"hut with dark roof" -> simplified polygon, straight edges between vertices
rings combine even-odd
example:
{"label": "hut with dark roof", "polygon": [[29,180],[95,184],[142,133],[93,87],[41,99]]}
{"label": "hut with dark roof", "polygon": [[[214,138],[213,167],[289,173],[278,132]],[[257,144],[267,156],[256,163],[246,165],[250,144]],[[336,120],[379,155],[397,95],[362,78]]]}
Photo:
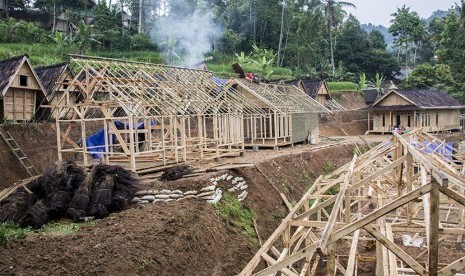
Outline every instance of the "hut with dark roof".
{"label": "hut with dark roof", "polygon": [[424,90],[392,90],[375,102],[369,109],[368,126],[369,132],[380,133],[389,132],[397,128],[406,129],[421,128],[427,132],[436,132],[460,129],[460,118],[461,110],[465,107],[446,93],[442,91],[434,89],[428,89]]}
{"label": "hut with dark roof", "polygon": [[[51,66],[37,67],[35,70],[39,79],[43,86],[45,90],[47,101],[52,107],[57,105],[64,93],[68,88],[69,84],[74,79],[74,73],[70,67],[68,63],[59,63],[61,64],[49,65]],[[78,93],[69,93],[73,98],[70,100],[75,100]],[[56,108],[52,114],[52,117],[55,118],[57,110]],[[67,117],[73,116],[72,114],[68,114]]]}
{"label": "hut with dark roof", "polygon": [[364,100],[367,105],[369,106],[376,102],[377,99],[379,95],[379,91],[378,90],[374,88],[369,88],[371,89],[363,89],[362,91],[364,96]]}
{"label": "hut with dark roof", "polygon": [[23,55],[0,61],[0,119],[7,120],[13,120],[17,121],[32,120],[39,106],[43,101],[45,97],[45,90],[30,63],[27,55]]}
{"label": "hut with dark roof", "polygon": [[307,80],[303,79],[301,80],[295,80],[288,82],[287,83],[287,84],[291,84],[305,92],[307,95],[314,99],[319,103],[324,106],[326,106],[327,102],[331,100],[331,96],[327,85],[325,81],[323,80]]}

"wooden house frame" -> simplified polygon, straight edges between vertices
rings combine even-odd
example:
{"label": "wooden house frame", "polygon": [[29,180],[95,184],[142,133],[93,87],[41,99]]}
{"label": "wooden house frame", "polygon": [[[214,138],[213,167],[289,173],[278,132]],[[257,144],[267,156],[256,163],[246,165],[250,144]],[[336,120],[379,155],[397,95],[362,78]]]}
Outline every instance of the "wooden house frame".
{"label": "wooden house frame", "polygon": [[0,119],[19,121],[28,121],[33,119],[40,105],[45,100],[45,90],[33,68],[30,63],[27,55],[24,55],[0,61]]}
{"label": "wooden house frame", "polygon": [[296,87],[288,85],[267,84],[263,83],[259,84],[253,82],[247,79],[235,79],[233,83],[238,92],[264,110],[267,116],[254,118],[250,117],[244,122],[246,146],[274,147],[272,148],[318,139],[318,113],[330,112],[313,99],[309,97]]}
{"label": "wooden house frame", "polygon": [[[175,163],[237,155],[244,151],[243,114],[259,114],[264,112],[252,103],[236,96],[215,83],[212,72],[120,60],[79,56],[72,56],[70,62],[76,74],[71,82],[66,83],[67,87],[61,97],[53,107],[60,116],[56,118],[56,123],[59,160],[66,154],[81,154],[84,164],[89,164],[89,154],[99,155],[106,163],[118,164],[139,172],[150,170],[155,167],[165,166]],[[87,138],[91,133],[87,129],[97,127],[102,130],[105,144],[94,147],[87,144]],[[78,142],[72,140],[69,134],[78,132],[80,138]],[[75,93],[80,94],[77,104],[72,98]],[[73,113],[71,119],[67,114]]]}
{"label": "wooden house frame", "polygon": [[460,118],[461,110],[465,107],[446,93],[435,89],[428,89],[424,90],[391,90],[378,100],[369,108],[368,119],[368,131],[374,133],[381,133],[390,132],[400,127],[404,129],[422,128],[425,132],[434,132],[447,131],[461,128],[460,123]]}
{"label": "wooden house frame", "polygon": [[[352,161],[328,175],[319,177],[298,203],[293,206],[280,225],[262,246],[239,275],[313,275],[317,272],[326,271],[326,275],[357,275],[376,265],[370,274],[374,275],[462,275],[465,271],[465,254],[459,250],[455,250],[455,246],[462,243],[465,232],[465,194],[464,155],[453,149],[446,155],[435,150],[425,150],[425,144],[432,143],[444,146],[443,142],[418,129],[402,136],[397,134],[365,153],[355,154]],[[420,237],[425,245],[418,248],[400,242],[406,233],[415,239]],[[452,249],[439,249],[443,247]]]}

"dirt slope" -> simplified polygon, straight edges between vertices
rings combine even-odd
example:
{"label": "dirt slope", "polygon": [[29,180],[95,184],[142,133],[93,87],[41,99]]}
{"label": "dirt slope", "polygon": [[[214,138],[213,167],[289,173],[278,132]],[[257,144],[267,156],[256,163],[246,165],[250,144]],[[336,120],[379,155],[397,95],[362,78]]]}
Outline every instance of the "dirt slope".
{"label": "dirt slope", "polygon": [[225,227],[223,220],[215,214],[212,207],[204,202],[186,201],[186,202],[151,204],[114,215],[99,222],[96,226],[83,228],[73,236],[33,236],[9,244],[7,248],[0,248],[0,275],[133,275],[137,273],[143,275],[220,275],[232,275],[239,272],[256,250],[243,235]]}
{"label": "dirt slope", "polygon": [[[75,234],[71,236],[30,235],[25,239],[14,241],[5,248],[0,248],[0,275],[191,275],[235,275],[245,266],[258,249],[241,231],[232,226],[228,226],[223,219],[216,214],[213,207],[203,201],[186,200],[184,201],[143,205],[111,216],[99,222],[93,227],[83,227]],[[256,164],[260,169],[253,168],[209,173],[199,177],[182,179],[170,182],[155,181],[142,184],[142,188],[158,189],[162,188],[179,189],[183,191],[204,187],[210,184],[210,178],[226,173],[244,177],[249,185],[249,194],[243,204],[257,214],[258,229],[261,239],[265,241],[288,212],[278,192],[283,192],[290,201],[297,201],[317,176],[326,170],[329,163],[336,167],[349,161],[353,152],[352,146],[345,145],[313,152],[302,150],[287,155],[281,153],[279,157],[273,158],[273,151]]]}

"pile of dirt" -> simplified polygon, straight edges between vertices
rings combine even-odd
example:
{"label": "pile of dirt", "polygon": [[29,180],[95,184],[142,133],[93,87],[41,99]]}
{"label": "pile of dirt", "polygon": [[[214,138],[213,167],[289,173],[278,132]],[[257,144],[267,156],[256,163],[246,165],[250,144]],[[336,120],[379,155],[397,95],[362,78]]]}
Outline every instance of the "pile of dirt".
{"label": "pile of dirt", "polygon": [[74,162],[68,161],[56,165],[45,170],[43,174],[18,189],[0,202],[0,222],[10,221],[18,224],[23,227],[31,226],[37,229],[41,227],[50,220],[57,220],[65,217],[77,221],[87,216],[102,218],[113,212],[121,211],[127,207],[135,191],[137,182],[131,173],[119,167],[99,164],[93,167],[87,175],[82,168],[77,166]]}
{"label": "pile of dirt", "polygon": [[0,275],[165,275],[237,275],[258,249],[258,245],[254,245],[241,233],[226,225],[223,219],[216,214],[212,206],[202,201],[186,201],[143,205],[110,215],[92,227],[88,226],[83,227],[73,236],[49,236],[40,234],[12,242],[5,248],[0,247],[0,270]]}

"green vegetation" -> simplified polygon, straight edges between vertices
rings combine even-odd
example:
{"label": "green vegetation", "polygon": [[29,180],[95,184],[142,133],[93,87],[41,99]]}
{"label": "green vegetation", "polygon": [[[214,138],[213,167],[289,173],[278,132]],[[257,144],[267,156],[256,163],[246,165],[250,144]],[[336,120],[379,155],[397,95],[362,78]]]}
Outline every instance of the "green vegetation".
{"label": "green vegetation", "polygon": [[23,238],[24,237],[29,233],[33,231],[32,228],[22,228],[12,223],[8,222],[4,223],[0,223],[0,246],[4,246],[9,242],[15,239]]}
{"label": "green vegetation", "polygon": [[329,190],[324,193],[324,195],[335,195],[339,193],[340,189],[339,185],[334,185],[336,186],[331,187]]}
{"label": "green vegetation", "polygon": [[226,192],[223,197],[223,200],[218,203],[214,205],[216,212],[226,220],[228,224],[234,225],[240,228],[243,232],[253,243],[257,243],[257,238],[256,233],[254,227],[253,221],[256,216],[254,212],[245,207],[233,194]]}
{"label": "green vegetation", "polygon": [[285,214],[282,210],[278,210],[274,212],[273,211],[272,216],[274,221],[279,221],[283,219],[286,215]]}
{"label": "green vegetation", "polygon": [[357,91],[357,86],[355,83],[351,82],[327,82],[330,92],[339,91]]}
{"label": "green vegetation", "polygon": [[323,168],[323,171],[325,175],[332,173],[336,168],[336,165],[334,163],[330,162],[326,162]]}
{"label": "green vegetation", "polygon": [[140,259],[138,265],[137,272],[136,270],[136,275],[140,275],[141,274],[149,268],[154,262],[154,260],[150,258],[146,259]]}
{"label": "green vegetation", "polygon": [[31,233],[38,233],[48,235],[73,235],[78,231],[80,227],[85,226],[92,226],[96,225],[97,221],[93,220],[88,222],[78,223],[67,221],[51,222],[43,226],[41,229],[35,230],[29,227],[23,228],[13,223],[9,222],[4,223],[0,223],[0,246],[5,246],[9,242],[16,239],[22,238]]}
{"label": "green vegetation", "polygon": [[96,225],[97,221],[94,220],[92,221],[80,223],[76,223],[68,221],[50,222],[45,225],[40,229],[37,231],[40,233],[51,235],[72,235],[76,233],[79,229],[80,227],[85,226],[92,226]]}

